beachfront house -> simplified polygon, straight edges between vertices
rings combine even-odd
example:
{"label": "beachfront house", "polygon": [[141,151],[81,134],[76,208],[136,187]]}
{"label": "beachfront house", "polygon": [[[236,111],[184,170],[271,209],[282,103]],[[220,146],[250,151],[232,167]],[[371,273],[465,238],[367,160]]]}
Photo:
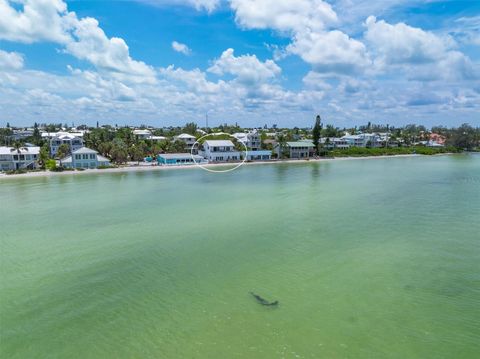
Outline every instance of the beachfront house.
{"label": "beachfront house", "polygon": [[273,151],[267,150],[260,150],[250,151],[250,150],[245,153],[246,152],[242,152],[242,158],[244,158],[248,161],[264,161],[271,160],[272,152]]}
{"label": "beachfront house", "polygon": [[292,159],[307,159],[313,156],[315,151],[315,145],[310,141],[296,141],[294,142],[286,142],[282,147],[281,143],[276,145],[275,150],[279,158],[283,157],[285,155]]}
{"label": "beachfront house", "polygon": [[253,151],[260,150],[261,148],[261,138],[260,134],[257,130],[253,130],[245,133],[242,132],[238,133],[234,133],[233,136],[239,141],[245,145],[248,149]]}
{"label": "beachfront house", "polygon": [[323,146],[325,148],[329,150],[336,149],[346,149],[350,147],[349,143],[343,138],[339,138],[331,137],[329,138],[322,138],[321,137],[320,142]]}
{"label": "beachfront house", "polygon": [[236,150],[234,144],[229,140],[208,140],[203,143],[201,153],[200,153],[207,161],[212,162],[220,162],[239,161],[241,158],[240,152]]}
{"label": "beachfront house", "polygon": [[50,153],[53,158],[57,155],[58,149],[61,145],[65,144],[69,147],[70,153],[71,153],[83,147],[84,143],[83,138],[71,133],[65,132],[58,132],[50,138]]}
{"label": "beachfront house", "polygon": [[61,166],[69,168],[97,168],[101,166],[110,166],[110,160],[98,154],[98,152],[92,149],[86,147],[82,147],[74,152],[70,155],[60,160],[59,163]]}
{"label": "beachfront house", "polygon": [[[179,135],[174,137],[175,142],[176,141],[180,141],[185,143],[185,151],[187,152],[191,152],[192,150],[192,148],[196,141],[196,137],[192,135],[185,133],[183,133]],[[195,153],[195,155],[197,151],[194,149],[193,153]]]}
{"label": "beachfront house", "polygon": [[28,147],[23,147],[18,150],[12,147],[0,146],[0,171],[6,171],[24,169],[34,169],[38,167],[38,160],[40,151],[40,147],[36,146]]}
{"label": "beachfront house", "polygon": [[348,134],[341,138],[351,147],[367,147],[376,148],[385,146],[389,138],[388,134],[383,134],[383,135],[371,133],[367,133],[363,134],[352,135]]}
{"label": "beachfront house", "polygon": [[192,155],[189,153],[172,153],[170,154],[159,154],[157,157],[157,161],[159,165],[171,165],[169,166],[176,165],[192,165],[196,163],[201,164],[209,163],[202,156],[198,155]]}

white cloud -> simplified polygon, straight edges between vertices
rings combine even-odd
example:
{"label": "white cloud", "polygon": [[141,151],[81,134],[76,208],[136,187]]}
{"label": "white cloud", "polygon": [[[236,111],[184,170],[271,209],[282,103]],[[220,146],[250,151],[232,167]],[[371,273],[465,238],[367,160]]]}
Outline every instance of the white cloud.
{"label": "white cloud", "polygon": [[446,52],[453,44],[447,39],[443,39],[427,31],[409,26],[404,23],[399,23],[392,25],[383,20],[377,21],[374,16],[369,16],[366,21],[367,30],[365,34],[365,39],[369,42],[382,58],[387,63],[393,64],[398,63],[422,63],[435,61],[443,57]]}
{"label": "white cloud", "polygon": [[93,18],[86,18],[78,19],[75,17],[70,19],[73,29],[72,34],[72,38],[66,45],[66,51],[78,58],[87,60],[95,66],[100,69],[108,71],[123,73],[135,76],[139,79],[143,78],[148,81],[154,81],[154,70],[143,62],[134,60],[129,56],[129,48],[123,39],[115,37],[108,38],[100,27],[97,20]]}
{"label": "white cloud", "polygon": [[401,23],[393,25],[382,20],[378,21],[374,16],[369,16],[365,24],[367,28],[365,37],[377,57],[375,63],[377,67],[387,72],[400,68],[407,72],[410,79],[429,80],[448,80],[471,79],[478,76],[478,71],[468,57],[455,49],[457,45],[451,37],[440,37],[430,32]]}
{"label": "white cloud", "polygon": [[213,64],[208,70],[210,72],[219,75],[229,74],[234,75],[239,82],[249,85],[254,85],[258,83],[263,83],[273,79],[281,73],[280,67],[273,60],[266,60],[265,62],[261,62],[255,55],[243,55],[236,57],[234,54],[234,49],[230,48],[223,52],[220,58],[216,59]]}
{"label": "white cloud", "polygon": [[192,51],[191,50],[186,44],[180,43],[176,41],[173,41],[171,45],[173,50],[174,50],[177,52],[183,53],[185,55],[190,55]]}
{"label": "white cloud", "polygon": [[130,57],[128,47],[123,39],[114,37],[108,38],[99,25],[97,20],[89,17],[79,19],[74,12],[68,12],[66,3],[61,0],[25,0],[22,9],[16,10],[13,6],[11,1],[0,0],[0,39],[30,43],[42,41],[51,41],[63,45],[66,52],[82,60],[86,60],[102,71],[111,71],[113,76],[131,76],[133,81],[145,81],[154,82],[155,73],[152,68],[143,62],[134,60]]}
{"label": "white cloud", "polygon": [[299,56],[306,62],[312,65],[316,71],[320,71],[340,73],[353,73],[358,72],[370,64],[366,48],[360,41],[353,39],[340,30],[329,31],[328,28],[338,23],[339,19],[330,4],[321,0],[231,0],[231,6],[234,11],[237,23],[244,28],[264,29],[268,28],[282,32],[291,37],[292,43],[287,46],[285,54],[295,54]]}
{"label": "white cloud", "polygon": [[21,69],[23,66],[23,57],[21,54],[14,52],[7,52],[0,49],[0,69]]}
{"label": "white cloud", "polygon": [[296,32],[308,29],[315,31],[322,30],[327,25],[337,22],[337,16],[328,2],[319,0],[230,0],[231,7],[235,12],[235,17],[238,24],[245,28],[251,28],[264,29],[269,28],[280,31]]}
{"label": "white cloud", "polygon": [[38,41],[51,41],[61,43],[68,41],[69,37],[66,31],[63,18],[67,13],[67,5],[61,0],[27,0],[20,2],[23,6],[23,10],[17,10],[10,4],[14,1],[4,0],[0,0],[0,39],[30,43]]}
{"label": "white cloud", "polygon": [[208,81],[205,73],[198,69],[188,71],[180,68],[176,68],[172,65],[165,68],[159,69],[160,74],[171,80],[178,81],[187,86],[187,90],[188,89],[196,93],[204,93],[209,94],[216,93],[224,87],[225,84],[222,80],[217,83]]}
{"label": "white cloud", "polygon": [[296,35],[292,44],[287,47],[288,51],[299,56],[306,62],[312,65],[316,71],[339,73],[353,73],[361,71],[371,64],[365,45],[361,42],[351,38],[343,32],[336,30],[325,32],[304,32]]}
{"label": "white cloud", "polygon": [[333,87],[331,85],[328,81],[327,83],[327,78],[322,74],[313,71],[309,71],[303,78],[302,80],[304,84],[305,84],[307,88],[319,90],[329,90]]}

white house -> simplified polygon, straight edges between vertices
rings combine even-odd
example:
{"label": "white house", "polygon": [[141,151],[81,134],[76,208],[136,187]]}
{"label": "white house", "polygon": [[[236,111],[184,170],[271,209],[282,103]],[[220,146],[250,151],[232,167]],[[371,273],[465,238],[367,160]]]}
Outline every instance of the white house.
{"label": "white house", "polygon": [[83,138],[70,133],[64,132],[57,132],[50,140],[50,153],[52,157],[55,157],[58,151],[58,148],[63,144],[68,145],[70,149],[70,153],[71,153],[83,147],[84,143]]}
{"label": "white house", "polygon": [[260,134],[257,130],[253,130],[245,133],[234,133],[233,136],[239,141],[246,145],[249,150],[254,150],[252,151],[260,150],[261,148],[261,138]]}
{"label": "white house", "polygon": [[281,157],[283,150],[287,151],[289,158],[294,159],[302,159],[311,157],[314,153],[315,147],[312,141],[306,140],[305,141],[287,142],[283,148],[280,144],[275,145],[275,149],[279,157]]}
{"label": "white house", "polygon": [[345,149],[350,147],[350,146],[347,140],[343,138],[338,138],[333,137],[329,138],[321,138],[320,143],[327,149]]}
{"label": "white house", "polygon": [[[185,133],[183,133],[179,135],[174,137],[175,142],[176,141],[180,141],[185,143],[185,151],[190,152],[191,152],[192,148],[196,141],[196,137],[192,135]],[[194,153],[197,151],[193,151]]]}
{"label": "white house", "polygon": [[351,135],[347,134],[341,138],[346,141],[349,146],[360,147],[380,147],[384,146],[389,137],[387,134],[379,135],[381,134],[368,133],[363,134]]}
{"label": "white house", "polygon": [[61,165],[68,168],[96,168],[100,166],[110,166],[110,160],[98,154],[98,152],[92,149],[87,148],[86,146],[75,151],[71,155],[64,158],[60,161]]}
{"label": "white house", "polygon": [[132,131],[134,132],[133,133],[137,138],[142,139],[149,139],[152,135],[151,131],[146,129],[136,129]]}
{"label": "white house", "polygon": [[203,149],[201,153],[205,159],[211,162],[219,162],[238,161],[241,159],[240,152],[236,150],[234,144],[229,140],[207,140],[202,144]]}
{"label": "white house", "polygon": [[36,146],[30,147],[25,147],[17,150],[11,147],[0,146],[0,171],[5,171],[23,169],[34,169],[38,167],[37,161],[39,157],[40,147]]}

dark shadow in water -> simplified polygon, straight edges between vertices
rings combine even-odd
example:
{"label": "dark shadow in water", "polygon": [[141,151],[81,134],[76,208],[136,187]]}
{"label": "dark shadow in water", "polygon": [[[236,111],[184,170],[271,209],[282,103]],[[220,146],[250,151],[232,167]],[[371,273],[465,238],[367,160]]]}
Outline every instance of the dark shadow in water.
{"label": "dark shadow in water", "polygon": [[263,298],[259,295],[254,293],[255,292],[249,292],[256,300],[259,304],[264,305],[262,306],[277,307],[279,303],[279,301],[277,300],[273,301],[269,301]]}

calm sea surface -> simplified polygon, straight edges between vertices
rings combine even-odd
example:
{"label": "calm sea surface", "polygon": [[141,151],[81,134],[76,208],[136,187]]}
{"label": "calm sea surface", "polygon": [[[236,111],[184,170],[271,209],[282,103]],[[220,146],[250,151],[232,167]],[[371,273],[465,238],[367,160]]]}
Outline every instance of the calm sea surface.
{"label": "calm sea surface", "polygon": [[[0,358],[347,358],[479,358],[480,348],[480,155],[445,156],[246,166],[227,174],[213,174],[198,169],[14,179],[0,180]],[[248,292],[252,291],[280,304],[275,308],[261,306]]]}

